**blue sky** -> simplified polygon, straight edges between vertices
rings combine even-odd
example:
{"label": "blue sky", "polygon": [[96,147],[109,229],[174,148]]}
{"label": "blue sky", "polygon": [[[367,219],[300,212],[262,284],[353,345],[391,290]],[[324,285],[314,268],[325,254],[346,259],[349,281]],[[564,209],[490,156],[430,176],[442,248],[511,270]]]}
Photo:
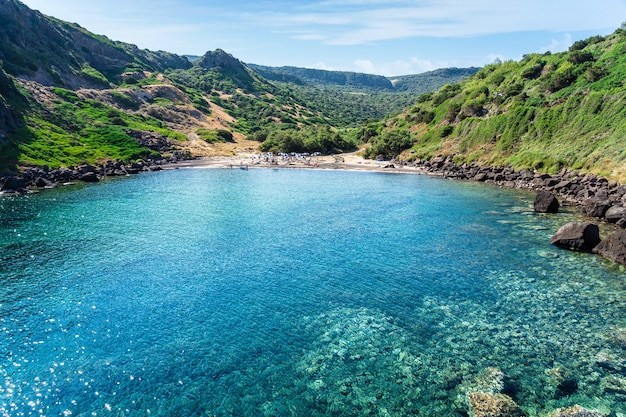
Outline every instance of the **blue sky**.
{"label": "blue sky", "polygon": [[180,54],[202,55],[207,51],[221,48],[244,62],[273,66],[287,65],[300,67],[363,72],[390,76],[419,73],[443,67],[483,66],[496,60],[519,60],[525,53],[565,50],[575,41],[594,35],[605,35],[614,31],[626,20],[626,0],[371,0],[233,0],[229,1],[169,0],[21,0],[28,6],[45,14],[79,24],[92,32],[152,50],[164,50]]}

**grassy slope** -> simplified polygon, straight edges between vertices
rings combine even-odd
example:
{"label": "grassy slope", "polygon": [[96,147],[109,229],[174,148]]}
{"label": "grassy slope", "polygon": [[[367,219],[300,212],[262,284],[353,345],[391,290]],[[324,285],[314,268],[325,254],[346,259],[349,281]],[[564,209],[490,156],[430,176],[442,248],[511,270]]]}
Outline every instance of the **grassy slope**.
{"label": "grassy slope", "polygon": [[529,55],[519,62],[505,62],[485,67],[474,76],[458,85],[446,86],[434,94],[421,97],[418,103],[400,116],[389,120],[386,129],[411,131],[415,142],[411,156],[420,158],[454,154],[458,161],[469,161],[493,165],[509,165],[519,168],[530,168],[553,172],[565,167],[585,170],[620,179],[626,179],[626,89],[626,33],[621,29],[604,38],[596,37],[575,43],[569,52],[555,54]]}
{"label": "grassy slope", "polygon": [[47,165],[51,167],[72,166],[88,163],[93,164],[107,160],[119,160],[128,161],[156,155],[154,151],[140,145],[127,133],[131,130],[152,132],[174,140],[184,140],[186,137],[163,127],[163,123],[156,118],[124,112],[113,106],[91,99],[82,99],[74,92],[60,88],[46,89],[46,100],[34,101],[31,92],[24,89],[22,95],[28,99],[28,110],[24,117],[22,126],[12,131],[7,140],[6,158],[0,161],[0,168],[4,171],[15,171],[18,165]]}

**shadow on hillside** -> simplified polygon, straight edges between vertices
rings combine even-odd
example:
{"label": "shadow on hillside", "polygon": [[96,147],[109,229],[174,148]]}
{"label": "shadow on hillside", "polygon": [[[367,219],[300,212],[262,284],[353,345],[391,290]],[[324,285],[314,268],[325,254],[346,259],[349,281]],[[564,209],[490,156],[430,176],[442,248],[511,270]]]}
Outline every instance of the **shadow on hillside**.
{"label": "shadow on hillside", "polygon": [[18,169],[18,163],[20,159],[21,149],[21,145],[30,142],[34,139],[32,132],[26,126],[24,115],[29,113],[31,106],[28,99],[22,94],[11,77],[7,76],[1,66],[0,69],[0,174],[5,173],[16,173]]}
{"label": "shadow on hillside", "polygon": [[34,137],[32,133],[24,125],[21,127],[5,133],[0,132],[0,175],[5,174],[14,174],[18,173],[18,164],[21,154],[21,145],[31,142]]}

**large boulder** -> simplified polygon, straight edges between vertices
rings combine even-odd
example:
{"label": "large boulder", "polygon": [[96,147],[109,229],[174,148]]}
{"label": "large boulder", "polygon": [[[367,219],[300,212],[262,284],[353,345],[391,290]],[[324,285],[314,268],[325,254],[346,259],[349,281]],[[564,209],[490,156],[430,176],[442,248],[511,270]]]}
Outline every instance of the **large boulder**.
{"label": "large boulder", "polygon": [[589,222],[570,222],[559,228],[556,233],[551,239],[551,244],[560,247],[573,250],[590,252],[601,242],[599,234],[599,229],[597,225]]}
{"label": "large boulder", "polygon": [[582,208],[585,215],[590,217],[601,218],[605,215],[606,211],[612,206],[608,198],[598,197],[592,197],[584,200]]}
{"label": "large boulder", "polygon": [[548,213],[557,213],[560,206],[558,201],[554,194],[549,191],[539,190],[536,195],[534,203],[534,208],[535,212]]}
{"label": "large boulder", "polygon": [[626,218],[626,207],[620,206],[612,206],[605,212],[604,216],[607,221],[611,223],[616,223],[621,220]]}
{"label": "large boulder", "polygon": [[626,265],[626,230],[621,230],[610,235],[593,249],[593,252],[613,261],[617,262],[623,265]]}
{"label": "large boulder", "polygon": [[27,185],[26,181],[22,178],[17,176],[10,176],[5,179],[3,184],[0,185],[0,190],[15,191],[19,191],[25,189]]}
{"label": "large boulder", "polygon": [[44,177],[39,177],[35,180],[34,185],[37,187],[42,188],[46,188],[46,187],[50,188],[54,186],[54,183],[46,178]]}
{"label": "large boulder", "polygon": [[96,173],[94,172],[86,172],[79,177],[79,181],[80,180],[84,182],[91,182],[91,183],[100,181]]}

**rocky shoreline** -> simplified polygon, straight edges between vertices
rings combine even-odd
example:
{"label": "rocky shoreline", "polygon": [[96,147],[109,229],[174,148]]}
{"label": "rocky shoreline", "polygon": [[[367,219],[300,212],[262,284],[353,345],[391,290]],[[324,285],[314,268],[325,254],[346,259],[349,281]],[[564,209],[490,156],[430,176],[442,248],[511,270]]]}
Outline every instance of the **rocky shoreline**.
{"label": "rocky shoreline", "polygon": [[[564,170],[557,174],[538,173],[525,169],[517,171],[510,167],[493,167],[470,164],[458,164],[453,161],[453,157],[437,157],[430,160],[418,160],[411,162],[410,166],[417,167],[432,175],[437,175],[451,179],[483,182],[507,188],[526,189],[536,191],[535,211],[556,213],[561,203],[567,205],[579,207],[584,215],[591,218],[589,222],[569,223],[560,228],[552,238],[551,243],[562,248],[595,253],[615,262],[626,265],[626,230],[620,230],[609,235],[605,240],[601,241],[598,226],[592,221],[612,223],[621,229],[626,229],[626,185],[588,173],[584,174],[574,170]],[[406,165],[404,161],[394,161],[395,164]]]}
{"label": "rocky shoreline", "polygon": [[16,175],[0,175],[0,194],[20,194],[32,192],[33,190],[54,188],[60,185],[72,184],[78,181],[93,183],[97,182],[106,177],[117,177],[137,174],[141,172],[158,171],[162,170],[164,166],[176,163],[186,158],[182,155],[175,154],[169,157],[158,159],[150,159],[129,163],[118,161],[109,161],[101,165],[83,165],[76,167],[52,169],[46,166],[28,168]]}
{"label": "rocky shoreline", "polygon": [[623,207],[626,202],[626,185],[591,174],[584,174],[574,170],[564,170],[557,174],[538,173],[525,169],[517,171],[510,167],[491,167],[464,163],[460,165],[455,163],[452,157],[437,157],[430,160],[418,160],[407,164],[423,169],[427,173],[444,176],[445,178],[483,182],[509,188],[527,189],[537,191],[543,190],[551,192],[559,198],[561,202],[565,204],[579,206],[585,215],[606,220],[611,223],[617,223],[619,219],[626,218],[626,209],[623,216],[615,216],[613,211],[607,214],[608,210],[612,207]]}

